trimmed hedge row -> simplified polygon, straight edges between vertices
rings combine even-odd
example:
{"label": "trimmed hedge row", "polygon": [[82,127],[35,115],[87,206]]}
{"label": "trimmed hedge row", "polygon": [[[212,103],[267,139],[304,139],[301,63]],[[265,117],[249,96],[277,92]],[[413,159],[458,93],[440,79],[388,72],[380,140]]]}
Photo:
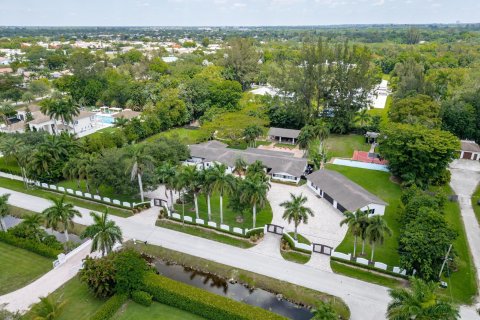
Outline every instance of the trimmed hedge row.
{"label": "trimmed hedge row", "polygon": [[54,249],[42,243],[37,242],[33,240],[22,238],[17,237],[7,232],[0,232],[0,241],[4,242],[13,246],[21,248],[35,253],[48,258],[56,259],[58,255],[63,252],[61,250]]}
{"label": "trimmed hedge row", "polygon": [[143,290],[151,294],[155,301],[184,310],[208,319],[215,320],[230,320],[234,319],[243,320],[254,320],[258,319],[267,320],[276,320],[285,319],[284,317],[267,311],[258,307],[252,306],[193,287],[149,272],[144,279],[144,286]]}
{"label": "trimmed hedge row", "polygon": [[117,294],[108,299],[100,308],[90,319],[91,320],[107,320],[111,318],[124,303],[128,300],[128,296],[127,295],[123,295]]}
{"label": "trimmed hedge row", "polygon": [[369,265],[369,266],[358,263],[354,261],[345,260],[343,259],[331,256],[331,260],[341,263],[358,267],[362,269],[369,270],[399,278],[408,279],[409,279],[409,276],[396,273],[392,271],[380,269]]}
{"label": "trimmed hedge row", "polygon": [[152,304],[152,296],[148,293],[147,292],[138,290],[139,291],[133,291],[131,294],[131,298],[133,301],[137,303],[148,307],[149,306]]}
{"label": "trimmed hedge row", "polygon": [[[223,229],[210,226],[207,224],[198,224],[194,222],[184,221],[184,223],[193,226],[195,226],[212,230],[217,231],[223,233],[227,235],[232,235],[241,238],[248,239],[250,236],[250,234],[246,235],[236,233],[232,231],[223,230]],[[177,219],[173,217],[165,217],[169,220],[170,220],[178,222],[182,222],[182,219]]]}

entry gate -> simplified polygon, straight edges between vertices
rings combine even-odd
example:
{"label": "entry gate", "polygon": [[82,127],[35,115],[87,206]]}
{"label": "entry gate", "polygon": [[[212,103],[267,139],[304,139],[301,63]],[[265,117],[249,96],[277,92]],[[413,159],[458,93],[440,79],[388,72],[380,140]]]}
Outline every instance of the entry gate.
{"label": "entry gate", "polygon": [[274,234],[283,235],[283,230],[285,228],[277,225],[271,224],[267,224],[267,232],[274,233]]}
{"label": "entry gate", "polygon": [[334,248],[326,245],[315,243],[313,243],[313,252],[319,253],[322,254],[328,255],[330,256]]}
{"label": "entry gate", "polygon": [[163,199],[155,198],[154,199],[154,206],[161,207],[163,202],[165,202],[166,204],[167,201]]}

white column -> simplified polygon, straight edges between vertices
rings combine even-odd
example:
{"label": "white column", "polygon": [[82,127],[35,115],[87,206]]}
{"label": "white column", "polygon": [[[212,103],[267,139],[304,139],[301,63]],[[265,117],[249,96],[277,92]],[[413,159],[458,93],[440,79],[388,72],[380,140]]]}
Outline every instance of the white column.
{"label": "white column", "polygon": [[464,155],[464,151],[461,151],[460,159],[462,159]]}

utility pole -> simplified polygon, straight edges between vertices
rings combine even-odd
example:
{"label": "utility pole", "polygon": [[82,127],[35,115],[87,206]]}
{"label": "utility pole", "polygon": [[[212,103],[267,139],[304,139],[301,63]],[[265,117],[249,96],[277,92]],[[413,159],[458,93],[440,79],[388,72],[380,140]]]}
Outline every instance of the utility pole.
{"label": "utility pole", "polygon": [[442,264],[441,269],[439,273],[439,278],[441,278],[442,273],[447,260],[452,247],[452,244],[450,244],[450,245],[445,256],[444,260]]}

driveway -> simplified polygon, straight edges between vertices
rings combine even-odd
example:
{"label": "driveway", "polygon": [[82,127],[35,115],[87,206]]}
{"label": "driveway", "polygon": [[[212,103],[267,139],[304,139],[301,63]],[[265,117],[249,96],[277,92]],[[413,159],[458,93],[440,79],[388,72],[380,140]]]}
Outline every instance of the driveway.
{"label": "driveway", "polygon": [[348,228],[345,225],[340,228],[340,222],[343,218],[342,213],[334,208],[324,198],[319,198],[305,185],[297,187],[272,182],[270,192],[269,190],[267,197],[272,207],[273,215],[272,223],[285,227],[287,231],[294,231],[294,223],[288,224],[282,217],[284,212],[284,208],[280,206],[281,203],[290,199],[290,193],[297,195],[302,194],[308,198],[306,206],[312,209],[314,213],[314,217],[309,217],[308,224],[301,224],[298,228],[298,232],[308,238],[311,242],[323,244],[330,246],[334,248],[338,246],[344,238]]}

